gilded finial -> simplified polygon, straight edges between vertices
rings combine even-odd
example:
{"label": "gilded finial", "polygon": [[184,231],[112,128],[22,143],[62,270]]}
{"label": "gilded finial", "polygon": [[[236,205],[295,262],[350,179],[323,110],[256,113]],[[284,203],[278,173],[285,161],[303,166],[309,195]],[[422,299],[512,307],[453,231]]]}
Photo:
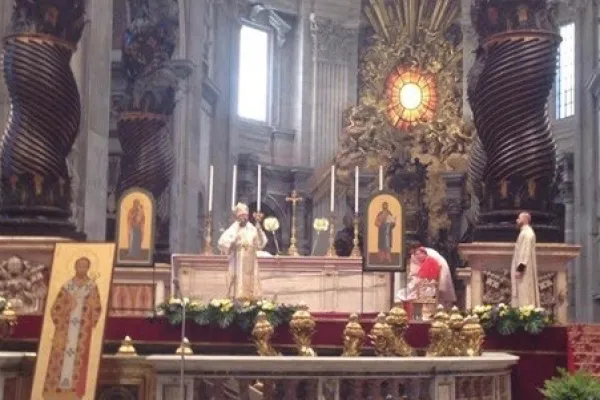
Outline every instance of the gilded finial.
{"label": "gilded finial", "polygon": [[2,312],[2,315],[7,319],[16,318],[16,314],[12,307],[12,304],[9,302],[7,302]]}
{"label": "gilded finial", "polygon": [[373,345],[374,349],[376,355],[381,357],[390,355],[390,349],[393,339],[393,335],[392,331],[390,327],[386,322],[386,315],[383,313],[379,313],[377,317],[374,325],[370,332],[369,337]]}
{"label": "gilded finial", "polygon": [[308,307],[305,303],[301,302],[297,310],[293,315],[290,322],[290,331],[296,345],[299,356],[304,356],[313,357],[317,355],[311,347],[312,337],[313,336],[316,324],[308,310]]}
{"label": "gilded finial", "polygon": [[414,354],[413,350],[404,339],[405,332],[408,327],[408,316],[401,303],[394,303],[394,305],[387,315],[386,320],[387,324],[390,326],[393,336],[392,345],[389,351],[393,354],[400,357],[406,357]]}
{"label": "gilded finial", "polygon": [[347,357],[355,357],[360,356],[366,335],[366,334],[359,322],[359,315],[355,313],[350,315],[349,320],[343,332],[344,350],[342,356]]}
{"label": "gilded finial", "polygon": [[430,344],[427,350],[427,356],[435,357],[448,356],[450,353],[450,349],[452,336],[452,332],[448,324],[449,322],[449,316],[441,305],[438,307],[429,331]]}
{"label": "gilded finial", "polygon": [[476,356],[481,356],[482,352],[482,347],[485,337],[485,333],[480,323],[479,318],[475,315],[471,315],[465,319],[463,328],[462,329],[462,336],[464,340],[464,355],[473,357]]}
{"label": "gilded finial", "polygon": [[177,349],[175,354],[178,355],[189,355],[193,354],[189,340],[186,338],[184,338],[182,343]]}
{"label": "gilded finial", "polygon": [[450,353],[449,355],[456,356],[462,356],[464,353],[464,348],[465,342],[464,338],[462,334],[462,329],[464,325],[464,319],[458,308],[459,307],[454,306],[451,310],[449,321],[449,326],[452,332],[451,344],[449,349]]}
{"label": "gilded finial", "polygon": [[133,356],[137,355],[137,353],[135,347],[133,346],[133,342],[130,336],[126,336],[122,342],[117,352],[118,355],[127,356]]}
{"label": "gilded finial", "polygon": [[274,349],[271,344],[270,341],[274,333],[274,329],[272,325],[267,318],[266,314],[261,310],[257,315],[256,321],[253,329],[252,334],[257,351],[260,356],[277,356],[281,354]]}

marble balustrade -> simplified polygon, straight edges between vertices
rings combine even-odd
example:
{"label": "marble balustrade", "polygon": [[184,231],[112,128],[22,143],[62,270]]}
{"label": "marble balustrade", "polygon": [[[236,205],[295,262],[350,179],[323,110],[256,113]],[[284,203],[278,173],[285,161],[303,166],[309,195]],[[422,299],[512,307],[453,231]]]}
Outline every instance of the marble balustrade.
{"label": "marble balustrade", "polygon": [[[185,355],[184,395],[181,394],[181,367],[182,357],[178,355],[116,356],[105,355],[102,361],[98,384],[97,398],[103,399],[112,394],[134,393],[139,400],[160,400],[175,399],[194,400],[218,398],[270,399],[274,398],[297,399],[318,399],[327,400],[372,398],[442,400],[468,400],[472,399],[511,400],[511,369],[518,362],[518,357],[503,353],[485,353],[480,357],[411,357],[405,358],[371,357],[348,358],[336,357],[282,357]],[[12,400],[23,400],[31,384],[32,374],[22,374],[33,366],[36,353],[0,352],[0,394],[22,393]]]}

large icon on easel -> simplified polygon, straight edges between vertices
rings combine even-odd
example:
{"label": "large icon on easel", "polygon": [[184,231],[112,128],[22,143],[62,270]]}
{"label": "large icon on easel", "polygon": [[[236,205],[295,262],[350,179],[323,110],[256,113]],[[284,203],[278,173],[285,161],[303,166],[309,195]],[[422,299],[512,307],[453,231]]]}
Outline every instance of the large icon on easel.
{"label": "large icon on easel", "polygon": [[378,192],[371,197],[368,201],[365,214],[366,222],[366,239],[364,243],[363,257],[364,261],[364,270],[369,271],[399,271],[403,270],[405,247],[404,210],[402,204],[395,193],[387,192]]}
{"label": "large icon on easel", "polygon": [[141,188],[132,188],[123,193],[118,204],[117,227],[117,265],[124,266],[153,266],[153,257],[155,233],[156,206],[155,201],[151,193]]}
{"label": "large icon on easel", "polygon": [[55,248],[37,356],[31,399],[71,399],[94,400],[101,356],[114,263],[115,243],[91,243],[57,243]]}

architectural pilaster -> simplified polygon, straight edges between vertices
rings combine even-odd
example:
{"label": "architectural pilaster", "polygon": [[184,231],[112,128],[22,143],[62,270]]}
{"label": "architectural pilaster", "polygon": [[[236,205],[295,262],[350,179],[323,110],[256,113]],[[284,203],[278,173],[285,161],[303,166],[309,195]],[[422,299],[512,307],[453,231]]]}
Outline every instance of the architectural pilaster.
{"label": "architectural pilaster", "polygon": [[582,246],[581,253],[575,263],[575,320],[583,322],[590,322],[600,319],[600,303],[593,298],[600,296],[600,271],[596,268],[598,261],[598,238],[599,234],[598,225],[599,208],[598,203],[599,176],[598,172],[599,162],[598,118],[597,99],[594,95],[595,71],[597,67],[597,6],[595,1],[579,1],[575,9],[575,42],[577,46],[575,57],[575,94],[576,120],[575,135],[574,196],[575,200],[574,209],[576,231],[574,237],[576,243]]}
{"label": "architectural pilaster", "polygon": [[471,15],[470,16],[472,0],[461,0],[461,15],[460,22],[462,30],[463,71],[462,81],[463,85],[463,117],[468,120],[472,119],[472,111],[468,100],[467,93],[468,81],[467,77],[475,60],[475,52],[478,46],[476,33],[472,26]]}
{"label": "architectural pilaster", "polygon": [[358,53],[358,29],[345,27],[336,21],[314,17],[311,23],[311,34],[313,42],[313,64],[314,72],[311,133],[310,160],[310,166],[319,167],[330,162],[336,153],[338,145],[338,139],[342,129],[342,115],[344,108],[356,102],[356,92],[357,78],[355,72],[357,67]]}
{"label": "architectural pilaster", "polygon": [[73,180],[78,187],[73,188],[77,227],[83,228],[88,240],[104,240],[106,233],[106,201],[111,99],[111,57],[112,41],[113,1],[103,2],[92,1],[87,4],[86,16],[89,21],[85,28],[77,51],[73,57],[71,63],[79,89],[82,107],[81,132],[74,146],[71,157],[72,169],[78,175]]}

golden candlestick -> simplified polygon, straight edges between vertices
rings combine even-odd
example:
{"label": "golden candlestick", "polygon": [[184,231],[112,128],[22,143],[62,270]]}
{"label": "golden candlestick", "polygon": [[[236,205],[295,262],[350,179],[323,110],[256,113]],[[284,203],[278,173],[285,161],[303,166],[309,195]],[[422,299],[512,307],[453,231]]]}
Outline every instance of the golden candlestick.
{"label": "golden candlestick", "polygon": [[203,256],[204,255],[212,255],[214,254],[213,250],[212,241],[212,211],[209,211],[206,218],[206,222],[204,239],[205,239]]}
{"label": "golden candlestick", "polygon": [[297,190],[293,189],[291,196],[286,198],[286,202],[290,202],[292,205],[292,218],[291,231],[290,246],[288,251],[288,255],[293,256],[299,256],[297,245],[296,211],[297,203],[303,201],[303,198],[299,196]]}
{"label": "golden candlestick", "polygon": [[337,257],[337,253],[335,247],[335,216],[333,213],[330,217],[329,222],[329,245],[328,250],[326,256],[329,257]]}
{"label": "golden candlestick", "polygon": [[356,215],[353,223],[354,229],[353,248],[351,253],[351,257],[358,258],[362,257],[362,253],[360,248],[359,245],[359,219],[358,215]]}

